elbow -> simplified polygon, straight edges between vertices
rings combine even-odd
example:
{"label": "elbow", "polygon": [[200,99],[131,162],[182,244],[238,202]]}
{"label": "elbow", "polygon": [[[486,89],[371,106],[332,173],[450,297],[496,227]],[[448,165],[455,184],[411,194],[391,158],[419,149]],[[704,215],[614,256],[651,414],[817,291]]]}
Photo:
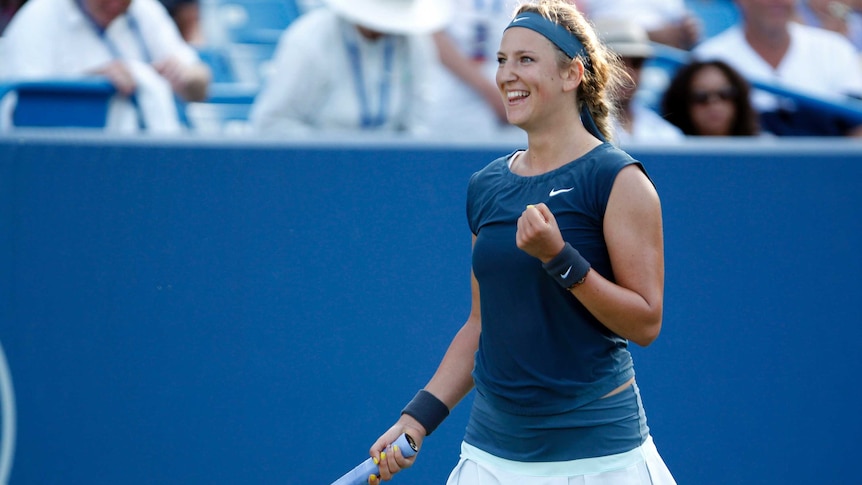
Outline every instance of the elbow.
{"label": "elbow", "polygon": [[630,340],[642,347],[646,347],[653,343],[658,337],[660,333],[662,325],[661,317],[656,320],[644,326],[643,330],[635,337]]}

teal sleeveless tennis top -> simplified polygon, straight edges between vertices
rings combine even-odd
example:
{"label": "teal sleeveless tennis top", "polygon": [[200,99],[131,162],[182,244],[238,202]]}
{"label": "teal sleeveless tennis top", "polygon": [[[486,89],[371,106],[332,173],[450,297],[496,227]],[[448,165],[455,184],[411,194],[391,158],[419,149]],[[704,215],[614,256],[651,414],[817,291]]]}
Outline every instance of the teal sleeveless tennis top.
{"label": "teal sleeveless tennis top", "polygon": [[[558,285],[544,270],[540,261],[517,248],[515,240],[517,221],[527,204],[545,203],[554,215],[564,238],[590,262],[592,269],[611,281],[615,281],[603,233],[603,218],[614,180],[621,169],[632,164],[643,167],[626,153],[605,142],[578,159],[548,173],[529,177],[519,176],[508,169],[513,154],[497,159],[472,176],[468,185],[467,212],[470,227],[476,238],[473,253],[473,270],[480,287],[482,328],[473,375],[477,393],[465,441],[502,458],[524,461],[562,461],[627,451],[640,445],[646,438],[646,427],[637,393],[622,393],[629,398],[603,402],[599,399],[634,376],[633,362],[625,340],[600,323],[573,295]],[[582,439],[589,426],[591,449],[573,449],[572,443]],[[537,426],[555,433],[536,433]],[[607,439],[596,440],[595,432]]]}

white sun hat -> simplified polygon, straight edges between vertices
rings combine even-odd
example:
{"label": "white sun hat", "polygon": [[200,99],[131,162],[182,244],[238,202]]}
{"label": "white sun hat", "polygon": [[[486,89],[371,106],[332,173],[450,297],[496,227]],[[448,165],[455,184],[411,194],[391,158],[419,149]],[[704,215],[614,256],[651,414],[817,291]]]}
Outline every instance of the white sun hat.
{"label": "white sun hat", "polygon": [[595,30],[604,43],[621,57],[648,59],[654,57],[655,53],[646,30],[640,25],[628,19],[618,18],[603,18],[594,23]]}
{"label": "white sun hat", "polygon": [[363,27],[383,33],[392,34],[427,34],[444,28],[449,22],[453,12],[452,0],[326,0],[326,4],[334,11],[344,18]]}

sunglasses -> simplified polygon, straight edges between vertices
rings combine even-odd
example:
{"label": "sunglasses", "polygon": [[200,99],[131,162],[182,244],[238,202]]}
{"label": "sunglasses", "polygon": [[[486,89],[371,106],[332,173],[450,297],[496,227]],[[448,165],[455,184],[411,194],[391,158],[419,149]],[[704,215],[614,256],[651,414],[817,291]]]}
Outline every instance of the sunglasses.
{"label": "sunglasses", "polygon": [[736,89],[732,87],[728,87],[719,90],[707,91],[694,91],[691,93],[690,100],[693,104],[702,105],[708,104],[714,101],[721,101],[726,102],[735,100],[738,94]]}

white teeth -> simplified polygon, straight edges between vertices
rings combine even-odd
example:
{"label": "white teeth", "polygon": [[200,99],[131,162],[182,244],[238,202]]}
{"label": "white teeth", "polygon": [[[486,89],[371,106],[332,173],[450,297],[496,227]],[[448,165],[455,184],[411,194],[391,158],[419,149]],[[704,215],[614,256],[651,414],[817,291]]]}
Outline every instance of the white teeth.
{"label": "white teeth", "polygon": [[526,97],[530,94],[526,91],[511,91],[507,92],[507,99],[512,100],[516,98],[521,98]]}

